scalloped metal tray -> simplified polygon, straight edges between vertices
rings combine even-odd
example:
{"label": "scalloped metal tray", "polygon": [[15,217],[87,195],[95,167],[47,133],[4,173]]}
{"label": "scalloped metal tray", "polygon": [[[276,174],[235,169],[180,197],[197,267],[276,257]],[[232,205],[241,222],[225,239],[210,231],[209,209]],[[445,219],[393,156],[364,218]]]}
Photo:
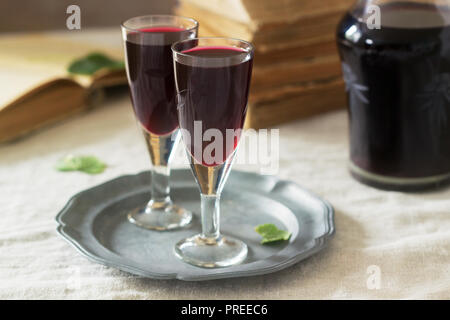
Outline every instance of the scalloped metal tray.
{"label": "scalloped metal tray", "polygon": [[[221,232],[234,236],[245,241],[249,248],[248,257],[242,264],[226,268],[208,269],[191,266],[177,259],[173,253],[173,247],[176,242],[201,230],[199,215],[200,209],[198,188],[189,169],[173,170],[171,178],[172,194],[174,201],[191,210],[195,213],[194,221],[189,228],[168,232],[159,232],[142,229],[133,225],[127,221],[126,216],[129,211],[145,203],[149,198],[151,179],[149,171],[120,177],[79,193],[72,197],[55,219],[59,224],[56,231],[90,260],[141,276],[158,279],[176,279],[194,281],[261,275],[278,271],[299,262],[319,251],[325,246],[334,233],[334,210],[329,204],[292,182],[280,180],[275,177],[233,170],[228,180],[221,198]],[[268,245],[260,245],[260,237],[254,230],[255,226],[264,223],[272,223],[293,233],[289,242]]]}

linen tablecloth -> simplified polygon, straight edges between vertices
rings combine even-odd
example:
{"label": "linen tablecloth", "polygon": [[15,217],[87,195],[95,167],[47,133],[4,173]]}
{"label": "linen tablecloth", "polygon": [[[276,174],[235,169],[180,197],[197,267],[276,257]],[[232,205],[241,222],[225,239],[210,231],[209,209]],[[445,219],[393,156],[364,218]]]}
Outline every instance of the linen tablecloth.
{"label": "linen tablecloth", "polygon": [[[348,149],[347,116],[344,110],[280,126],[280,155],[278,177],[290,179],[328,200],[335,208],[336,235],[327,248],[318,254],[294,266],[277,273],[256,277],[200,282],[184,282],[176,280],[153,280],[138,277],[88,261],[56,233],[55,217],[71,196],[78,192],[124,174],[137,173],[150,168],[146,147],[135,123],[129,99],[125,97],[107,103],[102,107],[46,129],[12,144],[0,146],[0,298],[133,299],[278,299],[435,298],[450,298],[450,188],[433,192],[408,194],[382,191],[362,185],[350,177],[347,168]],[[64,173],[54,170],[55,162],[68,154],[94,155],[108,163],[107,171],[99,175],[89,175],[77,172]],[[94,34],[89,38],[97,41],[108,39]],[[120,36],[113,39],[120,46]],[[248,170],[258,170],[253,166],[244,168]]]}
{"label": "linen tablecloth", "polygon": [[[103,107],[39,132],[16,143],[0,147],[0,298],[174,299],[179,298],[194,299],[225,298],[233,299],[288,298],[450,298],[450,188],[434,192],[409,194],[381,191],[362,185],[351,178],[347,170],[347,118],[344,110],[280,126],[280,162],[279,177],[292,180],[330,201],[336,211],[336,235],[327,248],[318,254],[296,265],[278,273],[255,277],[192,283],[175,280],[162,281],[141,278],[88,261],[56,233],[54,217],[73,194],[123,174],[137,173],[150,167],[144,142],[135,124],[129,99],[125,97]],[[55,161],[68,154],[92,154],[107,162],[109,166],[103,174],[93,176],[78,172],[62,173],[54,169]]]}

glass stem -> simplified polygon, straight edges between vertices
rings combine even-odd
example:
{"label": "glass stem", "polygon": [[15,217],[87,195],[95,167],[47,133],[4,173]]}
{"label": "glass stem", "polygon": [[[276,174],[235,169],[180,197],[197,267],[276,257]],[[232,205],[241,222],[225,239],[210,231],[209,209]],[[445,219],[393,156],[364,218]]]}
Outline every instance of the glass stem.
{"label": "glass stem", "polygon": [[153,166],[151,173],[152,173],[151,190],[151,200],[148,204],[152,207],[162,207],[167,205],[171,203],[170,194],[169,178],[170,176],[170,168],[167,166]]}
{"label": "glass stem", "polygon": [[202,237],[212,240],[217,240],[220,235],[219,229],[220,213],[220,208],[219,204],[220,200],[220,195],[209,195],[201,194],[201,210],[202,232]]}

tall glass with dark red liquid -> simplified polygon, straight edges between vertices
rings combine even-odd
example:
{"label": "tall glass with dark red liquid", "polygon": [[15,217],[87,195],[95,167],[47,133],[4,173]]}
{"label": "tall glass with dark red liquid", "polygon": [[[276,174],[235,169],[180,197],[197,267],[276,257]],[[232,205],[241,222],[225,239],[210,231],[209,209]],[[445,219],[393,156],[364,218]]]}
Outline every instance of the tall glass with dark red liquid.
{"label": "tall glass with dark red liquid", "polygon": [[131,222],[144,228],[162,231],[178,228],[187,225],[191,220],[192,214],[186,210],[173,204],[170,195],[169,180],[170,170],[169,165],[173,151],[179,141],[177,108],[176,103],[176,91],[174,79],[174,70],[171,46],[175,42],[196,37],[199,23],[192,19],[174,16],[162,15],[152,15],[133,18],[128,20],[122,24],[128,78],[133,108],[138,124],[144,135],[153,165],[151,187],[151,199],[148,204],[130,213],[128,217]]}
{"label": "tall glass with dark red liquid", "polygon": [[[436,186],[450,180],[450,1],[435,1],[415,0],[406,1],[367,0],[358,2],[342,20],[338,27],[337,34],[338,44],[348,95],[350,122],[350,166],[352,174],[358,179],[373,186],[389,189],[405,190],[418,189]],[[376,16],[379,13],[381,23],[378,30]]]}
{"label": "tall glass with dark red liquid", "polygon": [[175,247],[175,254],[184,261],[197,266],[210,268],[231,266],[240,263],[246,258],[248,249],[245,243],[227,235],[221,235],[219,231],[220,217],[220,195],[229,174],[246,116],[248,98],[252,69],[254,50],[251,44],[241,40],[222,38],[200,38],[179,42],[173,45],[176,82],[179,99],[178,110],[180,127],[193,174],[200,188],[202,229],[202,233],[179,241]]}

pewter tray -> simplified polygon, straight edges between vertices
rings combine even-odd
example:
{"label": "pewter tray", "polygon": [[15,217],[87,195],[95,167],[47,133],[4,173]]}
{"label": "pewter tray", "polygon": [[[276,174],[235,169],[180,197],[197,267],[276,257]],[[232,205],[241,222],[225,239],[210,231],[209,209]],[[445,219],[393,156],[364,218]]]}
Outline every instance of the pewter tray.
{"label": "pewter tray", "polygon": [[[116,268],[137,275],[157,279],[176,279],[194,281],[261,275],[279,271],[301,261],[319,251],[325,246],[334,233],[334,210],[329,204],[292,182],[280,180],[274,177],[232,170],[221,198],[221,232],[238,238],[246,242],[249,248],[248,257],[242,264],[226,268],[208,269],[191,266],[177,259],[173,252],[173,247],[176,242],[186,237],[200,232],[201,228],[199,216],[200,208],[198,188],[189,169],[172,170],[171,184],[173,200],[195,213],[193,222],[189,228],[168,232],[159,232],[142,229],[128,222],[126,216],[129,211],[148,202],[151,179],[150,172],[143,172],[139,174],[123,176],[79,193],[72,197],[56,218],[58,224],[57,231],[80,252],[92,261]],[[266,245],[260,245],[260,236],[254,231],[254,227],[266,223],[273,223],[289,231],[293,234],[288,242]]]}

